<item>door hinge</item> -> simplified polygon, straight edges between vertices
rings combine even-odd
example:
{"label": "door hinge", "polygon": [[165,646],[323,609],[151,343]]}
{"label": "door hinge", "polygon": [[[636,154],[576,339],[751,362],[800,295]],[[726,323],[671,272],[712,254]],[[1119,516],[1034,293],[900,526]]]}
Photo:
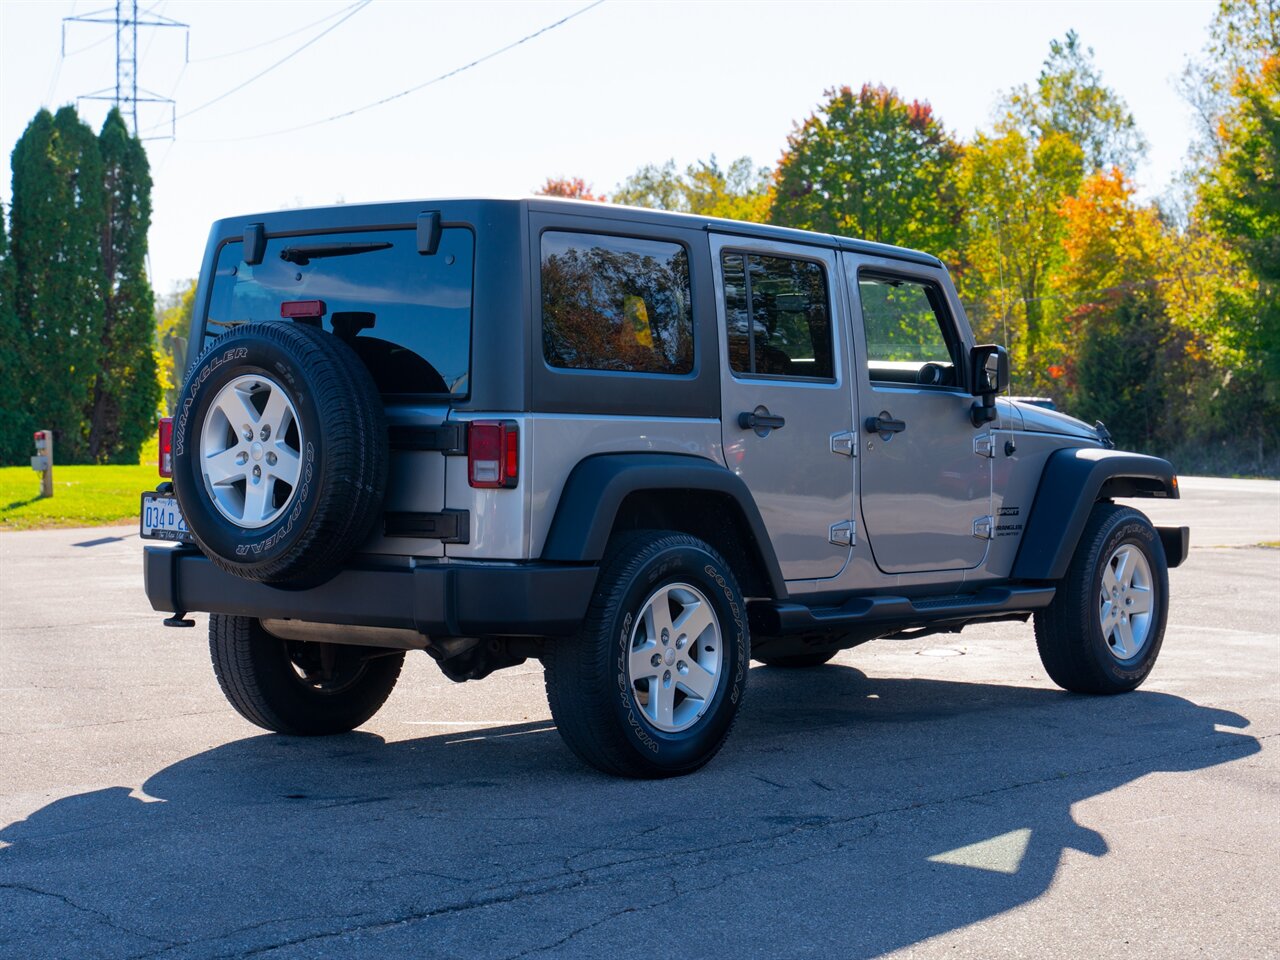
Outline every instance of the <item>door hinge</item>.
{"label": "door hinge", "polygon": [[851,546],[856,543],[856,525],[853,520],[836,523],[830,527],[829,542],[836,545]]}
{"label": "door hinge", "polygon": [[993,518],[990,516],[984,516],[975,519],[973,523],[973,536],[978,539],[983,540],[988,540],[992,539],[993,531]]}
{"label": "door hinge", "polygon": [[992,434],[986,433],[974,437],[973,445],[975,454],[987,458],[993,458],[995,454],[995,441]]}
{"label": "door hinge", "polygon": [[830,437],[831,451],[836,454],[853,457],[857,455],[856,435],[851,432],[838,433]]}

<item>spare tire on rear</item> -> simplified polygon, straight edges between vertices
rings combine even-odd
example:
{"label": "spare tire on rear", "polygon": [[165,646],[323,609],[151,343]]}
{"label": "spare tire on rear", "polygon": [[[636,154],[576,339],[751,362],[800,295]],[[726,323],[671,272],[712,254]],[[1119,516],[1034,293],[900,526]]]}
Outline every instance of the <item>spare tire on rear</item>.
{"label": "spare tire on rear", "polygon": [[248,580],[302,586],[324,582],[369,534],[379,515],[386,486],[388,458],[386,418],[371,375],[346,343],[315,327],[284,322],[258,322],[239,325],[206,348],[190,370],[180,394],[173,427],[173,475],[175,492],[188,527],[202,551],[222,569]]}

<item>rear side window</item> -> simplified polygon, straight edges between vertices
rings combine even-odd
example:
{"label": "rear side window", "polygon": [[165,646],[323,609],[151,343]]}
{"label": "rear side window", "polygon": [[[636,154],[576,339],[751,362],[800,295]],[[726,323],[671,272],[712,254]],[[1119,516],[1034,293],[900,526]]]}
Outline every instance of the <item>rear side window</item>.
{"label": "rear side window", "polygon": [[244,264],[241,242],[226,243],[220,250],[205,325],[205,343],[235,326],[249,321],[280,321],[283,301],[322,300],[327,307],[322,326],[348,342],[366,364],[382,394],[466,395],[468,391],[472,306],[474,239],[469,228],[443,229],[438,252],[427,257],[418,253],[415,230],[363,231],[269,239],[261,264]]}
{"label": "rear side window", "polygon": [[721,259],[730,365],[733,372],[744,375],[796,377],[828,380],[833,378],[832,335],[826,276],[823,266],[813,261],[725,251]]}
{"label": "rear side window", "polygon": [[693,370],[693,318],[688,256],[682,244],[637,238],[548,231],[541,238],[541,300],[543,351],[547,364],[561,368],[664,374],[687,374]]}

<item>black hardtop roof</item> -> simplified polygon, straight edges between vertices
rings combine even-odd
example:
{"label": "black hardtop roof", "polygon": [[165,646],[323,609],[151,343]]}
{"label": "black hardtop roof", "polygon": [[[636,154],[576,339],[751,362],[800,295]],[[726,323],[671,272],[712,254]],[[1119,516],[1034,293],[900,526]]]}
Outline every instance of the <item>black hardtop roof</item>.
{"label": "black hardtop roof", "polygon": [[281,210],[222,218],[213,224],[213,234],[222,239],[241,236],[247,223],[263,223],[268,235],[356,229],[393,224],[411,225],[422,211],[439,209],[444,219],[475,222],[483,217],[484,207],[523,207],[536,212],[578,215],[658,226],[669,224],[744,237],[838,248],[869,255],[941,267],[941,260],[928,253],[876,242],[804,230],[691,214],[589,201],[542,197],[507,199],[476,197],[364,203]]}

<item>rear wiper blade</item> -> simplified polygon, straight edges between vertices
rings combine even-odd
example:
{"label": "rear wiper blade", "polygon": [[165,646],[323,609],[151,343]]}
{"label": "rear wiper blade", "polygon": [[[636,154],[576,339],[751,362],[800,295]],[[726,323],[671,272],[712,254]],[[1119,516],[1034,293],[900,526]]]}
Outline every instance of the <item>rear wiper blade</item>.
{"label": "rear wiper blade", "polygon": [[281,251],[280,259],[299,265],[306,265],[313,259],[351,255],[386,249],[392,247],[391,242],[330,242],[288,247]]}

